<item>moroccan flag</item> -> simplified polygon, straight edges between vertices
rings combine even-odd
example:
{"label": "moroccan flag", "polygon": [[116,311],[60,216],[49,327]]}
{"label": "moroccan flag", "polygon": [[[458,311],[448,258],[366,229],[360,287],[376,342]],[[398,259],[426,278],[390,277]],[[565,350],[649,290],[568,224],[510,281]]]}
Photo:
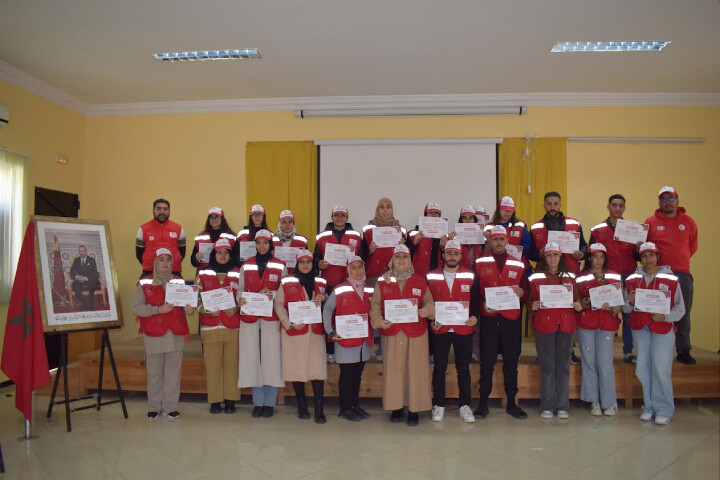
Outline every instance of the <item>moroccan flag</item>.
{"label": "moroccan flag", "polygon": [[47,356],[45,348],[42,320],[38,292],[38,285],[35,266],[35,238],[36,232],[35,223],[31,221],[27,227],[14,281],[9,306],[0,368],[16,385],[16,406],[24,415],[26,419],[31,420],[32,413],[31,400],[32,392],[50,381]]}

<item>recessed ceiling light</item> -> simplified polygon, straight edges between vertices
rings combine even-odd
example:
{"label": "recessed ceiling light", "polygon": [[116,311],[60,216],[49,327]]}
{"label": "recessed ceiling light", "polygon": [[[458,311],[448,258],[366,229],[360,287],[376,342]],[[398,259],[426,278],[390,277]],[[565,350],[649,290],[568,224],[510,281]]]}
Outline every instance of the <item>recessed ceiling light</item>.
{"label": "recessed ceiling light", "polygon": [[177,52],[159,53],[151,54],[154,58],[162,62],[179,62],[194,61],[217,60],[252,59],[257,59],[262,58],[261,53],[258,49],[254,48],[248,49],[237,49],[221,50],[199,51]]}
{"label": "recessed ceiling light", "polygon": [[578,52],[625,52],[648,51],[660,51],[668,45],[672,41],[608,41],[604,42],[556,42],[551,51],[555,53]]}

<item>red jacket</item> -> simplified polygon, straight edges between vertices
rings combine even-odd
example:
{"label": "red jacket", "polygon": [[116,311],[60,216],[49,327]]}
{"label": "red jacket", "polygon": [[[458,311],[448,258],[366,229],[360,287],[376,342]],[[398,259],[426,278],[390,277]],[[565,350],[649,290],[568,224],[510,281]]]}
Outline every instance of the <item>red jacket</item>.
{"label": "red jacket", "polygon": [[505,286],[520,286],[527,268],[526,264],[509,256],[501,273],[492,254],[491,254],[475,260],[475,271],[479,279],[480,296],[482,301],[481,314],[486,317],[494,317],[498,315],[511,320],[516,320],[520,318],[521,310],[507,310],[494,313],[489,312],[484,308],[485,300],[485,289],[489,288]]}
{"label": "red jacket", "polygon": [[460,266],[469,270],[474,269],[474,262],[479,258],[483,256],[485,245],[483,244],[475,244],[469,245],[461,244],[461,250],[462,256],[460,262]]}
{"label": "red jacket", "polygon": [[654,215],[646,219],[645,223],[649,224],[648,241],[654,242],[659,249],[660,255],[659,264],[669,266],[673,271],[686,273],[690,273],[690,259],[698,247],[698,235],[696,223],[685,211],[684,207],[678,207],[676,217],[665,217],[658,208]]}
{"label": "red jacket", "polygon": [[[203,269],[198,272],[198,282],[202,291],[206,292],[222,288],[230,288],[234,299],[237,295],[238,282],[240,273],[239,268],[232,268],[225,276],[221,283],[218,275],[213,269]],[[217,316],[205,313],[199,313],[199,318],[201,326],[218,326],[221,322],[226,328],[237,329],[239,326],[240,317],[238,312],[231,316],[226,315],[222,310]]]}
{"label": "red jacket", "polygon": [[[388,268],[393,252],[393,247],[383,247],[381,248],[376,248],[374,252],[367,257],[366,264],[366,273],[367,277],[378,277],[384,273]],[[373,240],[373,232],[376,227],[375,225],[368,225],[363,228],[363,240],[368,247]],[[401,234],[402,241],[404,241],[406,237],[406,229],[400,226],[395,227]]]}
{"label": "red jacket", "polygon": [[[543,255],[543,250],[548,242],[548,231],[542,219],[531,226],[531,235],[532,235],[535,247],[538,251],[538,254],[542,259]],[[580,262],[571,254],[563,254],[568,269],[571,273],[576,274],[580,272]],[[576,220],[566,216],[565,219],[565,232],[580,232],[580,223]]]}
{"label": "red jacket", "polygon": [[[384,319],[385,315],[385,300],[410,299],[414,299],[417,303],[418,309],[422,308],[422,304],[425,293],[428,287],[425,277],[416,273],[406,280],[402,293],[400,290],[398,280],[391,276],[387,282],[384,277],[380,277],[376,286],[380,291],[381,303],[381,309]],[[427,330],[427,320],[418,316],[418,321],[413,323],[392,324],[388,329],[380,329],[381,334],[387,336],[394,336],[401,330],[409,337],[418,337],[424,334]]]}
{"label": "red jacket", "polygon": [[[431,263],[431,258],[433,247],[433,238],[423,237],[415,247],[412,257],[413,268],[415,273],[420,275],[424,275],[429,272]],[[438,248],[437,256],[437,262],[438,268],[442,268],[444,263],[442,257],[442,248]],[[419,230],[415,229],[409,232],[409,240],[412,241],[413,237],[419,233]]]}
{"label": "red jacket", "polygon": [[[575,333],[577,313],[571,308],[556,308],[542,309],[542,308],[534,312],[532,324],[537,333],[546,334],[553,334],[558,328],[565,333]],[[561,279],[561,283],[574,288],[575,280],[575,276],[571,273],[558,277],[548,278],[545,273],[538,272],[530,276],[529,281],[532,301],[540,301],[540,285],[559,285],[558,279]]]}
{"label": "red jacket", "polygon": [[606,221],[591,228],[591,239],[590,243],[599,243],[604,245],[607,249],[606,262],[606,269],[618,272],[621,276],[625,277],[635,272],[637,265],[635,258],[636,245],[630,243],[614,240],[614,236],[615,230]]}
{"label": "red jacket", "polygon": [[[428,288],[429,288],[435,302],[460,301],[465,302],[469,305],[471,298],[471,292],[474,281],[474,274],[468,269],[460,267],[456,273],[451,292],[448,286],[442,268],[432,271],[426,275]],[[448,332],[452,329],[456,333],[460,335],[473,335],[476,326],[459,325],[449,326],[441,326],[441,327],[433,332],[437,334],[443,334]]]}
{"label": "red jacket", "polygon": [[[310,300],[307,296],[306,291],[297,278],[289,276],[281,280],[281,285],[284,295],[284,306],[287,311],[290,302],[297,302]],[[326,294],[326,281],[321,278],[315,278],[314,295]],[[309,330],[308,325],[304,325],[301,329],[297,330],[293,328],[287,329],[281,323],[281,328],[290,336],[294,336],[306,334]],[[324,335],[325,333],[322,322],[320,323],[311,324],[312,333],[319,335]]]}
{"label": "red jacket", "polygon": [[[269,259],[261,279],[258,274],[258,267],[256,261],[256,257],[252,257],[246,260],[240,270],[244,280],[244,292],[256,293],[265,288],[273,292],[278,290],[285,265],[283,261],[273,257]],[[257,321],[259,317],[240,314],[241,321],[247,323],[253,323]],[[278,321],[279,319],[273,310],[271,317],[261,317],[266,320],[271,321]]]}
{"label": "red jacket", "polygon": [[373,332],[369,318],[371,299],[374,289],[370,287],[365,287],[363,298],[358,295],[352,285],[347,281],[338,284],[334,290],[336,298],[336,309],[333,318],[333,328],[335,328],[335,317],[339,315],[365,315],[368,321],[368,334],[367,338],[362,338],[342,339],[337,341],[338,344],[348,348],[360,346],[366,341],[371,345],[373,340]]}
{"label": "red jacket", "polygon": [[[670,296],[671,308],[675,305],[675,295],[679,284],[678,279],[675,275],[664,273],[657,273],[648,286],[643,275],[636,273],[626,278],[625,285],[628,295],[632,293],[638,288],[659,290],[664,292]],[[675,328],[675,324],[666,322],[657,322],[652,319],[652,314],[633,310],[630,314],[630,325],[633,330],[641,330],[646,324],[651,332],[659,334],[666,334]]]}
{"label": "red jacket", "polygon": [[[160,313],[147,317],[138,317],[140,320],[140,333],[152,337],[161,337],[169,330],[175,335],[187,335],[189,332],[187,321],[182,307],[174,307],[170,312],[162,314]],[[142,288],[147,305],[160,306],[165,304],[165,289],[163,285],[152,285],[153,278],[152,275],[147,275],[140,279],[138,283]],[[184,284],[182,278],[176,276],[168,283],[177,283]]]}
{"label": "red jacket", "polygon": [[162,248],[166,248],[170,250],[173,258],[172,272],[181,272],[181,267],[182,257],[178,245],[178,241],[184,234],[182,226],[170,220],[161,223],[154,219],[140,225],[140,232],[144,245],[144,249],[142,257],[142,268],[146,271],[153,271],[156,250]]}
{"label": "red jacket", "polygon": [[[329,244],[339,245],[338,244],[349,246],[350,254],[359,255],[362,238],[360,234],[356,231],[348,229],[344,233],[339,243],[332,230],[325,230],[316,236],[316,247],[319,251],[320,259],[324,258],[326,247]],[[331,288],[343,281],[348,277],[347,266],[330,265],[325,269],[320,271],[320,276],[326,280],[328,284],[328,288]]]}
{"label": "red jacket", "polygon": [[[577,327],[587,330],[591,330],[616,331],[621,323],[618,316],[601,309],[595,309],[589,307],[583,309],[577,319]],[[595,277],[591,271],[585,270],[580,276],[576,277],[576,283],[580,298],[586,298],[590,297],[589,290],[602,285]],[[618,288],[622,289],[621,275],[608,269],[604,273],[605,284],[617,284]]]}

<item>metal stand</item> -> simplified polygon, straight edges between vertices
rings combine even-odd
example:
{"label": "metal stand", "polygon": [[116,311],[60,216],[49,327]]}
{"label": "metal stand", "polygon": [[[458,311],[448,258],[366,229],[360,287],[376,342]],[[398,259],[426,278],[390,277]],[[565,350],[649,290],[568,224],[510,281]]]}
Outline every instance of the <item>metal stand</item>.
{"label": "metal stand", "polygon": [[0,443],[0,473],[5,473],[5,469],[3,457],[2,452],[2,448]]}

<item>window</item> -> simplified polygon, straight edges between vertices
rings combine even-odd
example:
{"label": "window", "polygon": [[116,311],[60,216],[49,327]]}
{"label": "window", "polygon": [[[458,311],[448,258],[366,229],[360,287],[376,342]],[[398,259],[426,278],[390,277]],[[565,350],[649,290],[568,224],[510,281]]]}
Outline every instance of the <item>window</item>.
{"label": "window", "polygon": [[19,154],[0,149],[0,243],[2,247],[0,251],[0,302],[8,302],[23,240],[23,230],[25,219],[25,159]]}

